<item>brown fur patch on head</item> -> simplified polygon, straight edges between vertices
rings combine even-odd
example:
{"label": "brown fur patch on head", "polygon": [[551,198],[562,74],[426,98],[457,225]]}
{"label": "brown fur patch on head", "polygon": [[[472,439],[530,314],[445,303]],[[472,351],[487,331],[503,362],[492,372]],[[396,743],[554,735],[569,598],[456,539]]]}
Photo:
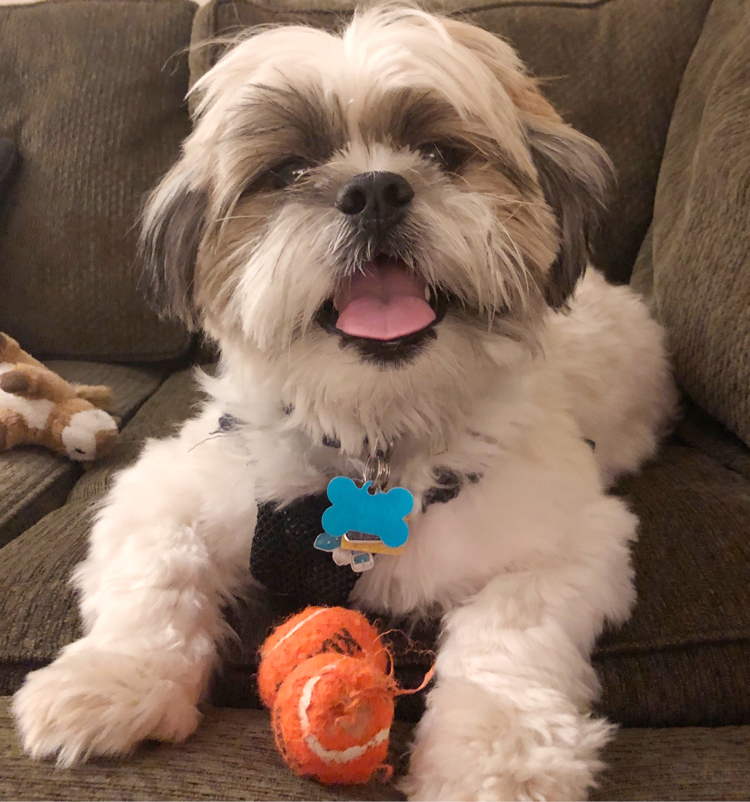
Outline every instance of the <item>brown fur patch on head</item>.
{"label": "brown fur patch on head", "polygon": [[599,226],[614,179],[613,167],[603,149],[595,142],[567,125],[542,94],[536,81],[530,77],[515,53],[507,44],[489,32],[456,20],[444,20],[446,28],[454,39],[477,55],[502,85],[520,113],[521,121],[525,128],[528,145],[545,199],[555,214],[559,231],[557,257],[550,267],[545,294],[548,304],[554,308],[564,307],[591,258],[594,234]]}
{"label": "brown fur patch on head", "polygon": [[223,218],[220,225],[215,226],[198,254],[195,276],[195,305],[205,317],[210,328],[225,327],[227,320],[227,308],[235,293],[244,262],[263,237],[272,218],[281,203],[278,193],[268,192],[249,193],[240,199],[228,215]]}
{"label": "brown fur patch on head", "polygon": [[424,143],[452,136],[460,126],[460,117],[455,107],[443,98],[424,88],[402,87],[373,96],[371,102],[366,105],[358,122],[359,133],[366,143],[388,143],[395,147],[416,149]]}
{"label": "brown fur patch on head", "polygon": [[[463,182],[468,190],[479,193],[486,197],[491,198],[497,223],[506,233],[506,242],[516,244],[518,257],[524,268],[524,280],[530,282],[537,291],[542,291],[547,279],[549,264],[554,260],[558,247],[558,228],[554,215],[549,208],[539,187],[535,184],[524,192],[520,192],[518,186],[506,172],[495,169],[490,165],[480,163],[467,166],[462,175]],[[527,296],[530,287],[519,288],[519,297]]]}
{"label": "brown fur patch on head", "polygon": [[358,125],[363,140],[368,144],[387,143],[397,149],[402,148],[418,151],[422,146],[433,145],[452,153],[456,172],[463,173],[461,167],[478,157],[488,162],[514,184],[516,191],[526,196],[535,189],[534,176],[510,154],[501,141],[494,139],[481,119],[460,113],[452,104],[432,90],[407,87],[387,91],[377,97],[366,107]]}
{"label": "brown fur patch on head", "polygon": [[541,93],[537,81],[530,76],[520,59],[511,46],[499,37],[481,28],[456,19],[443,18],[444,27],[453,40],[479,57],[502,85],[512,102],[522,114],[536,116],[555,122],[561,122],[560,115]]}
{"label": "brown fur patch on head", "polygon": [[[344,116],[338,99],[334,96],[326,97],[318,87],[312,85],[296,86],[275,86],[255,85],[248,98],[234,107],[226,122],[223,139],[217,155],[222,164],[220,170],[233,182],[239,182],[244,191],[260,173],[273,168],[280,160],[293,156],[302,158],[312,165],[324,162],[343,146],[348,136]],[[227,187],[221,186],[222,195],[226,193]]]}

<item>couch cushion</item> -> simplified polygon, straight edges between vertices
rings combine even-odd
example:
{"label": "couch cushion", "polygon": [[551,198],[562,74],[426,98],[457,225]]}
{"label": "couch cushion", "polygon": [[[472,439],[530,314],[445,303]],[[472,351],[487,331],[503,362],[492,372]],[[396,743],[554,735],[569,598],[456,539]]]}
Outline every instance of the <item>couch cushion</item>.
{"label": "couch cushion", "polygon": [[638,476],[625,480],[619,488],[641,520],[640,535],[634,554],[638,602],[630,622],[600,639],[594,661],[604,688],[600,707],[615,720],[630,726],[724,725],[750,722],[750,606],[747,601],[750,584],[750,540],[747,536],[750,517],[750,483],[747,478],[676,439],[663,450],[658,461],[646,467]]}
{"label": "couch cushion", "polygon": [[[14,449],[0,454],[0,547],[16,537],[49,512],[63,504],[75,482],[82,472],[83,466],[40,447],[28,447]],[[146,398],[156,390],[163,378],[163,371],[155,368],[122,366],[101,363],[64,361],[49,361],[48,366],[69,381],[85,384],[105,384],[113,389],[113,406],[111,412],[127,423]],[[90,470],[98,470],[95,465]]]}
{"label": "couch cushion", "polygon": [[[275,746],[267,714],[259,711],[208,710],[194,736],[180,745],[153,745],[141,749],[125,761],[99,760],[72,770],[58,770],[52,763],[31,761],[20,749],[9,709],[9,700],[0,698],[0,798],[24,800],[41,799],[72,800],[170,800],[403,800],[393,786],[374,781],[362,786],[326,786],[298,777],[286,768]],[[404,751],[409,728],[397,724],[392,737],[393,763],[397,762]]]}
{"label": "couch cushion", "polygon": [[750,229],[749,201],[750,145],[750,4],[732,0],[714,0],[704,29],[687,68],[675,107],[658,184],[654,213],[652,253],[653,302],[659,316],[668,329],[677,378],[698,404],[750,445]]}
{"label": "couch cushion", "polygon": [[714,728],[625,729],[619,731],[614,740],[604,751],[603,758],[607,766],[599,778],[600,786],[590,797],[595,800],[736,800],[750,798],[750,763],[747,758],[750,747],[750,727],[723,727]]}
{"label": "couch cushion", "polygon": [[[638,0],[532,0],[521,3],[511,0],[476,2],[469,0],[433,0],[424,6],[449,10],[508,39],[536,75],[546,79],[544,91],[569,122],[601,143],[613,158],[619,177],[617,193],[596,246],[596,261],[613,280],[626,281],[651,218],[654,191],[671,114],[684,68],[699,34],[710,0],[686,0],[679,4]],[[197,13],[193,33],[194,46],[218,35],[226,36],[246,26],[271,23],[305,22],[326,27],[338,26],[355,4],[352,0],[332,0],[324,3],[290,0],[268,3],[239,0],[213,0]],[[196,48],[191,58],[191,81],[200,76],[217,56],[221,48]]]}
{"label": "couch cushion", "polygon": [[750,480],[750,448],[739,438],[705,413],[687,397],[683,397],[681,418],[677,426],[676,433],[682,443],[696,448],[728,468]]}
{"label": "couch cushion", "polygon": [[191,340],[186,330],[158,321],[137,292],[136,248],[138,215],[144,196],[177,157],[180,142],[189,131],[189,120],[183,100],[188,79],[186,54],[195,6],[183,0],[130,1],[126,0],[72,0],[65,2],[0,7],[0,132],[14,140],[24,157],[18,179],[4,207],[0,235],[0,330],[5,330],[36,355],[112,361],[160,360],[185,354]]}
{"label": "couch cushion", "polygon": [[[404,798],[392,786],[373,781],[364,786],[342,787],[326,786],[296,777],[284,766],[275,747],[266,712],[208,708],[195,735],[180,745],[149,745],[123,761],[99,760],[72,770],[59,770],[50,762],[33,762],[22,753],[9,709],[9,699],[0,699],[0,798],[24,800],[48,799],[71,800],[161,800],[178,799],[201,800],[392,800]],[[750,796],[750,727],[727,727],[719,729],[620,730],[603,755],[608,765],[592,798],[606,800],[744,800]],[[405,758],[411,727],[396,722],[391,735],[390,760],[399,776],[408,766]]]}

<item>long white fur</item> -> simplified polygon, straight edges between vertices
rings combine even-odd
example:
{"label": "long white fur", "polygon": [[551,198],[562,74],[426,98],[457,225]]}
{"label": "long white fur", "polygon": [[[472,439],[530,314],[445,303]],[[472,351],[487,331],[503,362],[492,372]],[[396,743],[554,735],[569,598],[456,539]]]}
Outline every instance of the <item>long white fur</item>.
{"label": "long white fur", "polygon": [[[606,620],[620,622],[628,616],[634,597],[629,551],[638,523],[623,501],[606,494],[613,479],[653,456],[675,403],[661,332],[636,296],[590,270],[574,295],[569,315],[548,311],[535,348],[488,333],[468,342],[449,317],[440,325],[439,358],[421,359],[402,372],[368,368],[321,331],[312,331],[296,354],[275,361],[236,337],[222,338],[222,363],[218,378],[201,377],[210,399],[175,437],[148,444],[136,465],[120,473],[95,521],[89,556],[75,573],[86,630],[85,637],[65,648],[53,664],[31,674],[13,702],[25,749],[35,758],[54,755],[64,767],[94,755],[126,754],[145,738],[178,741],[190,736],[199,722],[198,708],[226,633],[220,607],[245,588],[258,499],[290,499],[323,490],[333,472],[358,474],[358,453],[364,432],[399,432],[402,446],[392,474],[418,498],[434,483],[431,472],[437,465],[483,474],[453,501],[416,512],[403,556],[381,557],[356,585],[351,601],[370,610],[417,615],[436,610],[444,611],[443,635],[426,715],[417,728],[406,789],[412,799],[584,799],[600,766],[598,754],[613,730],[588,712],[598,686],[588,655]],[[343,58],[363,84],[351,92],[358,99],[370,83],[398,77],[372,54],[423,50],[445,34],[426,14],[387,43],[375,17],[361,16],[331,56],[331,39],[316,31],[271,31],[253,40],[254,47],[237,47],[203,83],[203,120],[190,147],[217,134],[232,93],[240,90],[247,75],[293,53],[302,73],[310,60],[326,65]],[[471,91],[496,104],[498,90],[494,77],[471,67],[448,39],[444,49],[423,61],[420,81],[471,82]],[[252,294],[269,290],[246,281],[231,315],[240,315],[246,332],[253,329]],[[230,436],[215,436],[219,416],[228,412],[247,424]],[[516,123],[504,99],[496,111],[511,134]],[[319,445],[324,431],[341,437],[341,451]],[[289,416],[281,408],[291,400],[296,408]]]}

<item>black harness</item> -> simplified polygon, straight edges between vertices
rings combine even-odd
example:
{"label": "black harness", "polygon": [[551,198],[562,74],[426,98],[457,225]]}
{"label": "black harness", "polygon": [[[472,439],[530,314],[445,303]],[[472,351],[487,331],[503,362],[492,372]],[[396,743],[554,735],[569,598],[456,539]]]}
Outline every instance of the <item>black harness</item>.
{"label": "black harness", "polygon": [[[339,566],[332,559],[330,553],[319,551],[313,545],[316,538],[322,531],[321,517],[330,504],[326,492],[302,497],[283,507],[274,502],[260,503],[250,558],[250,574],[266,588],[273,611],[280,616],[291,614],[309,605],[345,606],[359,576],[347,565]],[[438,468],[435,473],[436,484],[422,495],[422,511],[434,504],[443,504],[454,500],[465,486],[479,482],[482,476],[478,473],[461,474],[449,468]],[[238,429],[243,423],[231,414],[222,414],[215,434],[227,434]],[[340,448],[340,444],[336,439],[324,436],[323,445],[333,448]],[[593,450],[595,443],[586,440]]]}
{"label": "black harness", "polygon": [[[266,502],[259,505],[250,561],[250,574],[266,588],[272,608],[281,615],[293,613],[309,605],[345,606],[359,575],[348,566],[337,566],[330,554],[314,549],[315,538],[322,532],[321,517],[330,504],[326,492],[300,498],[281,508],[274,502]],[[448,503],[457,497],[464,486],[477,483],[482,476],[477,473],[460,474],[448,468],[438,468],[435,474],[436,484],[423,494],[422,511],[437,503]],[[240,428],[243,422],[226,412],[220,417],[217,429],[212,434],[228,434]],[[340,448],[339,440],[324,435],[322,445],[332,448]],[[291,407],[284,411],[291,414]]]}

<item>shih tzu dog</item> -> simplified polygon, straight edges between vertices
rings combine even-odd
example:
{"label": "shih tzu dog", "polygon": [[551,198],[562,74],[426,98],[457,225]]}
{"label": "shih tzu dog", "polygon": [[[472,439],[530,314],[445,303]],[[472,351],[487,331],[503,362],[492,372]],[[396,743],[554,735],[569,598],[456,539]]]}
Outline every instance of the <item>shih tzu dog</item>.
{"label": "shih tzu dog", "polygon": [[[29,675],[13,704],[26,749],[34,757],[55,755],[63,766],[97,755],[125,754],[144,738],[178,742],[191,734],[227,628],[221,608],[246,587],[258,504],[286,505],[324,491],[332,477],[366,478],[374,464],[381,488],[404,487],[414,496],[407,542],[399,555],[377,554],[353,585],[348,602],[367,611],[414,617],[440,612],[442,622],[435,681],[415,735],[405,789],[412,799],[578,799],[587,796],[612,727],[589,712],[598,687],[589,654],[606,621],[623,622],[634,600],[629,551],[638,523],[622,501],[606,493],[613,480],[651,457],[676,405],[661,332],[635,294],[585,267],[612,171],[602,148],[561,121],[507,43],[464,22],[392,6],[360,12],[340,36],[301,26],[262,29],[243,38],[195,85],[196,123],[179,160],[152,195],[145,213],[143,244],[155,296],[166,312],[206,331],[221,347],[219,375],[201,379],[210,399],[174,438],[148,443],[137,463],[120,474],[96,518],[88,557],[75,574],[87,634],[64,650],[53,664]],[[435,495],[451,476],[452,492]]]}

